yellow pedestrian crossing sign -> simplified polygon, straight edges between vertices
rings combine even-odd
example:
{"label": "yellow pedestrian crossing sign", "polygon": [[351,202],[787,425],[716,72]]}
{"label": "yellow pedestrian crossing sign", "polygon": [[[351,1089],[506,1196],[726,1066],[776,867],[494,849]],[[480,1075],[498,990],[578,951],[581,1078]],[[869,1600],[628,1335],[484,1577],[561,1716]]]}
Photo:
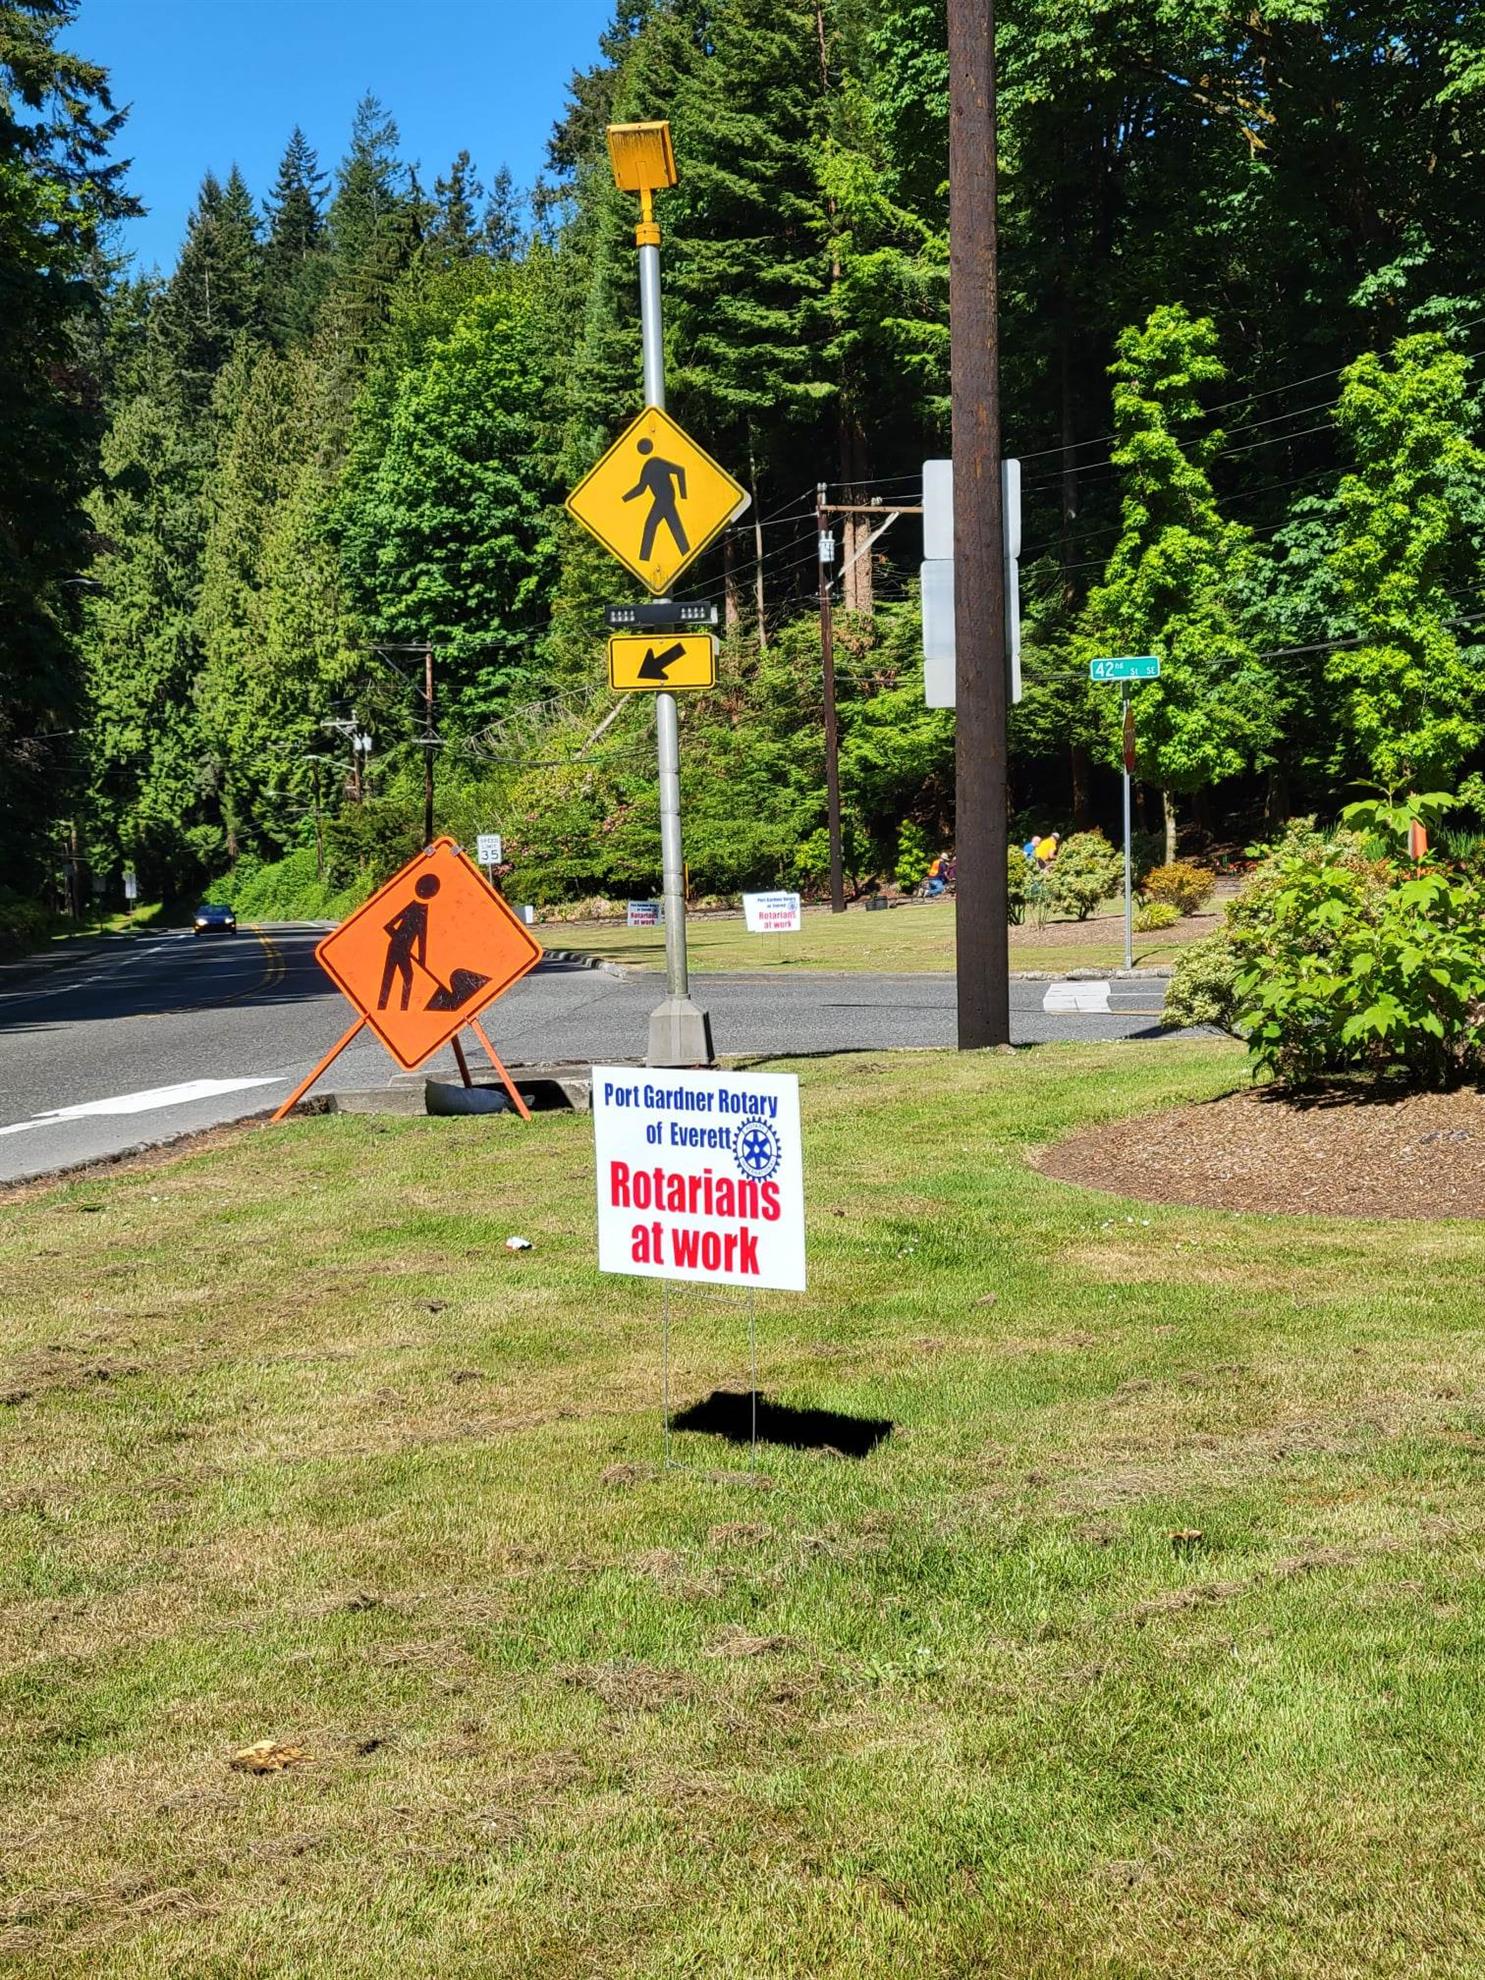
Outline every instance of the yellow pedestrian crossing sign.
{"label": "yellow pedestrian crossing sign", "polygon": [[650,636],[618,635],[608,641],[610,687],[618,693],[653,692],[706,688],[715,685],[717,644],[712,635],[662,635]]}
{"label": "yellow pedestrian crossing sign", "polygon": [[647,406],[569,496],[566,507],[613,556],[657,595],[667,594],[675,580],[727,525],[749,506],[750,495],[660,409]]}

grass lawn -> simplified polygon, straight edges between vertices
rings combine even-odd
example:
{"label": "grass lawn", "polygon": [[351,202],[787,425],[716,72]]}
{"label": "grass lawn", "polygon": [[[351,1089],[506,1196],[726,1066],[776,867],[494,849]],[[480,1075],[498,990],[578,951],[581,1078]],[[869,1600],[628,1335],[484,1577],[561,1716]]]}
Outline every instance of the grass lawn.
{"label": "grass lawn", "polygon": [[[729,1446],[684,1436],[699,1474],[659,1471],[659,1290],[594,1273],[590,1122],[324,1118],[249,1132],[212,1151],[8,1199],[0,1239],[6,1296],[0,1396],[0,1971],[21,1975],[612,1980],[611,1976],[1015,1976],[1442,1976],[1485,1970],[1485,1495],[1485,1227],[1305,1222],[1148,1207],[1053,1183],[1025,1167],[1024,1151],[1084,1121],[1220,1092],[1241,1075],[1232,1047],[1178,1041],[979,1055],[850,1056],[802,1065],[813,1289],[760,1302],[761,1385],[774,1400],[892,1419],[894,1431],[866,1459],[766,1448],[762,1485],[741,1481]],[[677,1317],[675,1391],[689,1401],[742,1370],[746,1335],[737,1305],[704,1299]],[[262,1778],[230,1770],[233,1751],[266,1737],[302,1747],[305,1762]]]}
{"label": "grass lawn", "polygon": [[[688,916],[687,941],[690,966],[697,971],[807,968],[858,971],[951,971],[954,967],[954,901],[913,902],[876,914],[855,907],[836,917],[826,909],[806,909],[799,935],[749,935],[741,914]],[[1055,971],[1071,968],[1119,968],[1123,961],[1122,907],[1117,913],[1101,913],[1084,922],[1050,922],[1042,929],[1015,926],[1009,931],[1012,970]],[[635,928],[607,922],[543,923],[538,932],[546,947],[575,949],[618,962],[660,970],[664,963],[664,930]],[[1168,965],[1183,944],[1217,927],[1215,915],[1202,915],[1134,940],[1135,965]]]}

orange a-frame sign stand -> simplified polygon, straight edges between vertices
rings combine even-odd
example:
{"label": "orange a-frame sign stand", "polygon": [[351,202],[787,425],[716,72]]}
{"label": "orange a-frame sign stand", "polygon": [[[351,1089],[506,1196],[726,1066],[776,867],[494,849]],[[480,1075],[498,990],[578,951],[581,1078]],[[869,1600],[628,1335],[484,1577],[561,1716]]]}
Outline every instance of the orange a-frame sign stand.
{"label": "orange a-frame sign stand", "polygon": [[539,962],[543,951],[536,938],[451,838],[443,837],[410,862],[316,947],[316,959],[358,1012],[356,1021],[271,1117],[278,1122],[292,1110],[364,1027],[371,1027],[404,1070],[416,1070],[443,1044],[452,1043],[464,1084],[472,1084],[458,1034],[467,1023],[481,1042],[516,1111],[527,1121],[531,1115],[480,1022],[480,1015]]}

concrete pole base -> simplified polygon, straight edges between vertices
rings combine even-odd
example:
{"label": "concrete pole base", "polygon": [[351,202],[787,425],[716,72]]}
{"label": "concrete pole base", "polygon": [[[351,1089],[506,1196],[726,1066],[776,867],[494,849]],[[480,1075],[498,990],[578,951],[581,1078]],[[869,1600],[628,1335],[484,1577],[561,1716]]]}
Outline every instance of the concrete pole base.
{"label": "concrete pole base", "polygon": [[646,1064],[651,1067],[677,1067],[710,1066],[714,1059],[709,1013],[695,1005],[689,997],[666,997],[650,1014]]}

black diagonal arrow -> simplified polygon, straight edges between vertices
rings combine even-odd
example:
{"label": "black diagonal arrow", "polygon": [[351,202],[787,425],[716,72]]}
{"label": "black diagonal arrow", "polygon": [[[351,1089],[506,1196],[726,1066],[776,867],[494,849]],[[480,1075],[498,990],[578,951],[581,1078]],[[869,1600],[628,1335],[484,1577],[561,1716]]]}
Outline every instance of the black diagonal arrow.
{"label": "black diagonal arrow", "polygon": [[661,652],[657,652],[653,647],[649,648],[644,659],[638,668],[636,678],[642,681],[666,681],[669,666],[684,656],[686,650],[683,642],[676,642]]}

